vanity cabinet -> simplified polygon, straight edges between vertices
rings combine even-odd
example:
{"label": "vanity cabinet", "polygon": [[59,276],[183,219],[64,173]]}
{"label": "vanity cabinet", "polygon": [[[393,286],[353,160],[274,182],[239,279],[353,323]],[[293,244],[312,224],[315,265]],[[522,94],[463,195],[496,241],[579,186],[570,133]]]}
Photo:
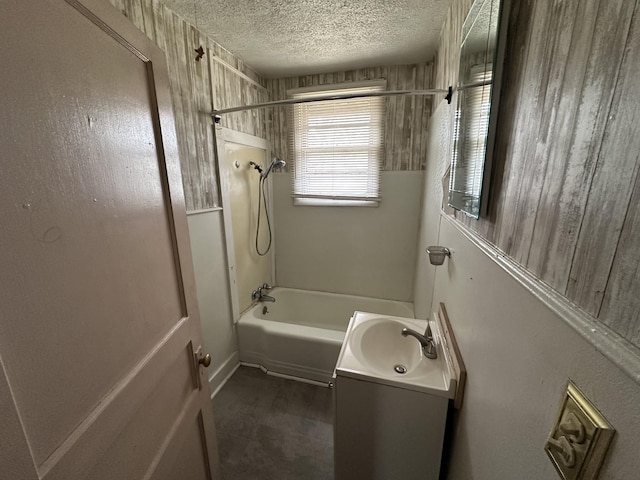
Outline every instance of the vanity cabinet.
{"label": "vanity cabinet", "polygon": [[[355,312],[348,327],[334,373],[334,398],[335,402],[334,439],[335,480],[388,480],[392,479],[413,480],[437,480],[439,476],[448,409],[456,397],[458,378],[443,332],[448,333],[440,325],[440,314],[434,314],[434,320],[428,322],[430,330],[427,334],[427,320],[389,316],[364,312]],[[438,354],[434,358],[423,353],[423,341],[429,339]],[[408,329],[413,335],[406,335]]]}
{"label": "vanity cabinet", "polygon": [[437,480],[439,476],[449,399],[444,397],[342,376],[338,372],[335,381],[335,419],[334,424],[335,480],[387,480],[391,479],[414,480]]}

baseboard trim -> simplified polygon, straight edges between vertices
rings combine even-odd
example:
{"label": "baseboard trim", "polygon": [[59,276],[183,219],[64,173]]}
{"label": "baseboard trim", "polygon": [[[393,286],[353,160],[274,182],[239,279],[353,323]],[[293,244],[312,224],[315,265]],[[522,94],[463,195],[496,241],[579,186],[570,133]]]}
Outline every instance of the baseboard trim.
{"label": "baseboard trim", "polygon": [[298,376],[280,373],[271,370],[260,364],[240,361],[240,365],[252,368],[258,368],[266,374],[275,377],[297,381],[301,383],[305,383],[309,384],[328,388],[332,388],[334,382],[326,382],[314,380]]}
{"label": "baseboard trim", "polygon": [[211,396],[212,400],[215,396],[224,385],[237,369],[240,365],[239,358],[239,352],[235,350],[214,373],[209,379],[209,385],[212,392]]}
{"label": "baseboard trim", "polygon": [[240,363],[247,366],[258,366],[266,372],[270,374],[278,374],[286,377],[285,378],[309,380],[326,386],[332,383],[332,376],[333,372],[328,370],[321,370],[314,368],[290,363],[272,359],[260,352],[251,352],[243,351]]}

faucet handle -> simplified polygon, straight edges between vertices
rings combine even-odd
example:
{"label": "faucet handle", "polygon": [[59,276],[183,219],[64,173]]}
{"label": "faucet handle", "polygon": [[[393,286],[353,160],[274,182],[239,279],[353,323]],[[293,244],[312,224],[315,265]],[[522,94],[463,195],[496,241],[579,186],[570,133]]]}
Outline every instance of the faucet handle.
{"label": "faucet handle", "polygon": [[433,340],[433,336],[430,324],[427,320],[427,325],[424,336],[429,340]]}
{"label": "faucet handle", "polygon": [[261,288],[261,290],[267,290],[267,291],[272,289],[272,288],[268,283],[264,283]]}
{"label": "faucet handle", "polygon": [[252,301],[256,301],[260,298],[261,294],[261,288],[257,288],[259,289],[252,291],[251,296]]}

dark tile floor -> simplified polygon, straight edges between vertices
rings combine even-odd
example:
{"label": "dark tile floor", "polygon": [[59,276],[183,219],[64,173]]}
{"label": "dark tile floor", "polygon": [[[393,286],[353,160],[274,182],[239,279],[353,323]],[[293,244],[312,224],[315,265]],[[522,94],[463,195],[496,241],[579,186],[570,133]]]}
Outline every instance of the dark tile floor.
{"label": "dark tile floor", "polygon": [[328,480],[333,478],[333,413],[332,390],[322,387],[267,375],[259,369],[241,366],[213,399],[222,476],[223,480],[305,480],[309,479]]}

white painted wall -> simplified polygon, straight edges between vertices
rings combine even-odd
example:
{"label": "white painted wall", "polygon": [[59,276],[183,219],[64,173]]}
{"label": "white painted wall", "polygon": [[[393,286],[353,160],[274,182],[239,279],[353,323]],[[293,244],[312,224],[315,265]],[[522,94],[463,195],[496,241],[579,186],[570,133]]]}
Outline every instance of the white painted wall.
{"label": "white painted wall", "polygon": [[[445,303],[468,370],[468,377],[463,408],[454,422],[447,478],[451,480],[540,479],[556,480],[558,477],[543,448],[553,423],[568,380],[572,379],[618,430],[600,477],[604,479],[637,479],[640,463],[637,440],[640,436],[640,385],[622,371],[475,245],[449,220],[438,217],[431,228],[439,232],[438,243],[453,250],[452,258],[436,269],[432,304]],[[443,164],[430,170],[426,180],[426,191],[441,195]],[[416,306],[429,300],[429,292],[417,290]],[[432,122],[435,136],[442,134],[437,122]],[[421,269],[423,263],[419,257],[416,269]],[[430,158],[439,158],[436,152],[430,152]]]}
{"label": "white painted wall", "polygon": [[222,210],[188,215],[188,222],[197,291],[197,296],[201,319],[205,352],[212,354],[212,363],[208,370],[209,374],[211,391],[215,392],[225,378],[238,365],[238,353],[235,329],[233,324],[227,267]]}
{"label": "white painted wall", "polygon": [[413,296],[413,276],[415,261],[415,247],[418,236],[419,210],[424,171],[407,171],[403,172],[383,172],[381,180],[382,202],[378,208],[358,207],[321,207],[293,206],[291,196],[289,173],[277,173],[273,175],[276,246],[276,283],[281,286],[405,301],[411,301]]}
{"label": "white painted wall", "polygon": [[439,220],[442,202],[442,185],[431,180],[443,178],[449,156],[451,117],[453,107],[448,104],[443,100],[430,119],[426,142],[428,155],[424,177],[424,186],[422,197],[419,234],[417,248],[417,261],[415,270],[414,291],[414,308],[416,318],[426,319],[431,316],[432,296],[435,281],[436,267],[430,264],[426,248],[432,245],[438,245],[439,239]]}
{"label": "white painted wall", "polygon": [[557,480],[557,475],[543,448],[554,421],[567,381],[571,378],[614,426],[617,433],[600,479],[637,479],[640,468],[638,441],[640,437],[640,386],[607,359],[519,283],[469,241],[448,220],[441,220],[440,242],[454,250],[451,260],[437,269],[434,302],[445,302],[468,370],[467,386],[464,404],[456,426],[449,475],[450,480],[541,479]]}

